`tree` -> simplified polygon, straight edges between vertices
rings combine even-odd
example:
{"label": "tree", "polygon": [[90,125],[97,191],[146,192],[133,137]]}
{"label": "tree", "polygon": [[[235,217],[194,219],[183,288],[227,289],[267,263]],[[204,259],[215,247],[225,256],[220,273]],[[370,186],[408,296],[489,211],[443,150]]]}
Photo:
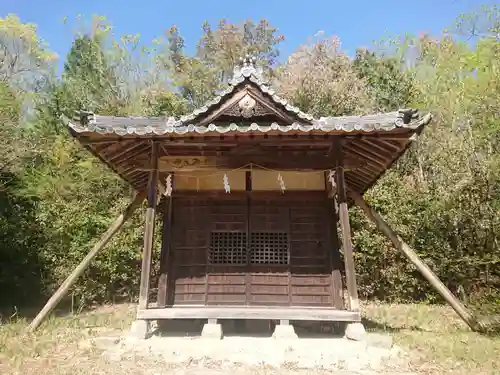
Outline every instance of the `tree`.
{"label": "tree", "polygon": [[382,112],[395,110],[409,106],[413,99],[415,89],[412,82],[412,79],[407,69],[404,69],[403,64],[394,57],[390,56],[380,56],[373,52],[366,49],[358,49],[353,64],[353,66],[359,78],[367,82],[369,87],[370,95],[375,100],[375,109]]}
{"label": "tree", "polygon": [[50,62],[55,59],[55,55],[47,50],[42,40],[38,37],[35,24],[23,24],[16,15],[10,14],[4,18],[0,18],[0,81],[7,82],[11,87],[15,87],[23,89],[27,91],[37,86],[48,74]]}
{"label": "tree", "polygon": [[33,156],[32,151],[24,136],[26,129],[25,123],[29,116],[32,102],[44,88],[47,78],[50,74],[50,66],[53,56],[45,47],[37,35],[35,25],[21,23],[18,17],[9,15],[0,19],[0,262],[3,266],[0,278],[0,286],[4,292],[0,303],[1,307],[25,304],[29,297],[35,302],[40,293],[44,292],[43,263],[38,257],[37,251],[39,245],[44,243],[43,232],[36,218],[36,201],[22,195],[24,162]]}
{"label": "tree", "polygon": [[[12,173],[15,169],[17,159],[20,155],[19,132],[19,127],[18,127],[21,108],[21,104],[16,96],[14,91],[4,82],[0,82],[0,166],[0,173]],[[2,186],[0,182],[0,190],[2,190]]]}
{"label": "tree", "polygon": [[167,32],[168,47],[164,54],[159,58],[160,62],[171,72],[174,86],[178,88],[182,96],[187,100],[191,107],[201,106],[215,94],[216,90],[223,88],[232,74],[234,66],[239,63],[239,59],[248,54],[256,57],[260,64],[267,69],[269,75],[279,55],[277,46],[284,38],[275,27],[271,26],[265,19],[255,23],[249,20],[241,24],[235,24],[223,19],[214,31],[208,23],[203,23],[203,34],[198,43],[196,52],[194,56],[188,56],[183,52],[184,46],[184,41],[177,27],[170,28]]}
{"label": "tree", "polygon": [[62,109],[67,113],[76,110],[84,109],[102,113],[117,114],[124,105],[124,101],[120,94],[119,80],[110,66],[108,58],[103,52],[104,36],[95,32],[93,36],[83,35],[76,38],[68,55],[64,68],[63,79],[62,83],[67,95],[73,99],[74,103],[69,103]]}
{"label": "tree", "polygon": [[369,112],[374,108],[374,103],[370,97],[367,83],[357,76],[349,58],[340,49],[340,41],[336,38],[320,39],[309,45],[302,46],[288,58],[287,62],[278,70],[276,81],[276,85],[282,93],[296,105],[305,111],[317,116],[360,114]]}

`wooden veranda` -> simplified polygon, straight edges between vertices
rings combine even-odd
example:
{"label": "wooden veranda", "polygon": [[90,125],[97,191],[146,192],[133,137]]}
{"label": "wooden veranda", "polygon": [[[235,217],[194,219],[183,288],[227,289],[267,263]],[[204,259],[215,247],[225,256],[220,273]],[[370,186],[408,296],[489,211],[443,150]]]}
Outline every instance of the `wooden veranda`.
{"label": "wooden veranda", "polygon": [[[71,134],[91,152],[116,172],[138,192],[136,198],[54,296],[30,326],[34,329],[58,301],[91,260],[146,196],[148,204],[145,227],[139,302],[134,331],[141,337],[146,335],[148,321],[162,319],[208,319],[205,332],[221,336],[217,319],[268,319],[282,322],[276,329],[290,330],[289,321],[301,320],[348,321],[358,337],[362,330],[347,204],[356,202],[400,248],[406,246],[361,197],[404,152],[431,119],[431,115],[420,116],[416,110],[407,109],[376,115],[314,118],[280,98],[267,84],[253,59],[245,58],[235,71],[227,89],[204,106],[181,118],[121,117],[100,116],[90,112],[81,112],[73,119],[65,119]],[[150,274],[155,215],[161,197],[163,219],[159,285],[156,303],[149,301]],[[445,296],[464,319],[472,321],[467,312],[407,246],[404,251]],[[344,268],[347,297],[345,301],[341,269]]]}

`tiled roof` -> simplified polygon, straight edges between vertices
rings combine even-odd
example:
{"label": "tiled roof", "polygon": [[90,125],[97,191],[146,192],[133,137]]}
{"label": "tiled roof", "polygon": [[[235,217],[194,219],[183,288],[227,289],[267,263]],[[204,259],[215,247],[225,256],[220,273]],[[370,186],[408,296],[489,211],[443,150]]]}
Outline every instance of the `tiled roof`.
{"label": "tiled roof", "polygon": [[366,132],[383,131],[390,131],[396,128],[416,129],[428,123],[431,118],[430,114],[421,117],[416,110],[408,109],[403,109],[398,111],[386,113],[362,116],[322,117],[318,119],[312,119],[311,124],[297,122],[287,125],[281,125],[274,123],[261,125],[253,122],[249,125],[241,125],[233,123],[226,125],[209,124],[208,126],[200,126],[172,118],[152,117],[123,117],[101,116],[86,112],[82,112],[78,121],[66,120],[68,126],[78,133],[94,132],[102,134],[131,135],[145,136],[150,135],[180,135],[190,133],[204,134],[209,133],[218,133],[222,134],[230,132],[249,133],[247,132],[266,133],[271,131],[286,132],[306,132],[316,131],[328,133],[332,132],[344,132],[348,133],[356,131]]}

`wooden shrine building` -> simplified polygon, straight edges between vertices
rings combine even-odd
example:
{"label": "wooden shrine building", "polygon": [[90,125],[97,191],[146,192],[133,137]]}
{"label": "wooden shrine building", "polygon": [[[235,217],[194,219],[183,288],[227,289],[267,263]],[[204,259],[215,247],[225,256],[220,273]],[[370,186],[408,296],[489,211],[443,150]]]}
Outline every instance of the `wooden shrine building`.
{"label": "wooden shrine building", "polygon": [[[276,329],[293,334],[293,327],[287,323],[299,320],[344,321],[358,334],[362,331],[348,214],[348,200],[363,204],[362,195],[398,159],[431,119],[430,115],[421,116],[414,110],[403,110],[375,115],[314,118],[281,98],[266,84],[254,59],[246,57],[236,69],[228,88],[202,107],[179,119],[158,117],[111,117],[82,112],[75,118],[67,121],[71,134],[91,152],[129,183],[137,192],[136,199],[104,236],[102,242],[106,243],[146,196],[148,201],[145,229],[139,303],[134,330],[140,336],[146,335],[147,321],[162,319],[208,319],[203,333],[221,335],[217,319],[264,319],[281,321]],[[162,241],[157,303],[149,301],[149,293],[155,209],[163,208]],[[345,283],[341,276],[341,269],[345,269]]]}

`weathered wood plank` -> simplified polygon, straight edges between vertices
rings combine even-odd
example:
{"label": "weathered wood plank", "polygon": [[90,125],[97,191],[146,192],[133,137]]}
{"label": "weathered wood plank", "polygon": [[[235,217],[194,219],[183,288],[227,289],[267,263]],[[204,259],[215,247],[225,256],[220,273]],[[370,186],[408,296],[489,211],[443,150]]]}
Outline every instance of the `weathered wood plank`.
{"label": "weathered wood plank", "polygon": [[284,320],[298,320],[339,321],[356,322],[361,320],[360,313],[355,311],[340,310],[334,309],[310,307],[287,307],[281,308],[277,307],[223,306],[212,307],[198,306],[175,306],[168,308],[163,308],[139,309],[137,315],[138,319],[154,320],[155,319],[261,319]]}
{"label": "weathered wood plank", "polygon": [[140,285],[139,298],[139,308],[143,309],[148,307],[148,299],[150,276],[152,252],[154,229],[158,179],[158,158],[159,144],[153,141],[151,153],[151,167],[152,169],[149,174],[148,185],[148,206],[145,217],[144,244],[142,260]]}
{"label": "weathered wood plank", "polygon": [[[330,220],[328,220],[330,229],[330,241],[329,241],[331,248],[330,254],[331,270],[331,282],[332,296],[334,307],[338,309],[344,308],[343,291],[343,284],[340,270],[341,258],[340,260],[339,241],[337,230],[337,222],[338,218],[336,212],[335,202],[331,199],[329,204]],[[336,192],[335,188],[334,192]]]}
{"label": "weathered wood plank", "polygon": [[[199,167],[200,169],[211,170],[215,168],[224,169],[233,169],[240,168],[246,165],[250,168],[250,164],[254,164],[254,168],[258,169],[258,166],[271,169],[282,170],[311,171],[316,170],[321,171],[332,168],[335,166],[331,158],[327,156],[321,155],[321,152],[312,151],[306,152],[302,151],[298,152],[286,151],[282,151],[278,152],[265,150],[258,154],[252,151],[252,154],[228,154],[228,153],[214,150],[210,152],[204,152],[204,156],[213,158],[213,162],[208,165]],[[346,158],[344,168],[353,170],[367,166],[368,162],[361,161],[359,156]],[[136,158],[131,164],[138,170],[145,171],[150,171],[149,160],[141,160]],[[166,166],[160,164],[160,170],[170,171],[170,167]],[[173,156],[184,157],[184,155],[170,155]]]}

